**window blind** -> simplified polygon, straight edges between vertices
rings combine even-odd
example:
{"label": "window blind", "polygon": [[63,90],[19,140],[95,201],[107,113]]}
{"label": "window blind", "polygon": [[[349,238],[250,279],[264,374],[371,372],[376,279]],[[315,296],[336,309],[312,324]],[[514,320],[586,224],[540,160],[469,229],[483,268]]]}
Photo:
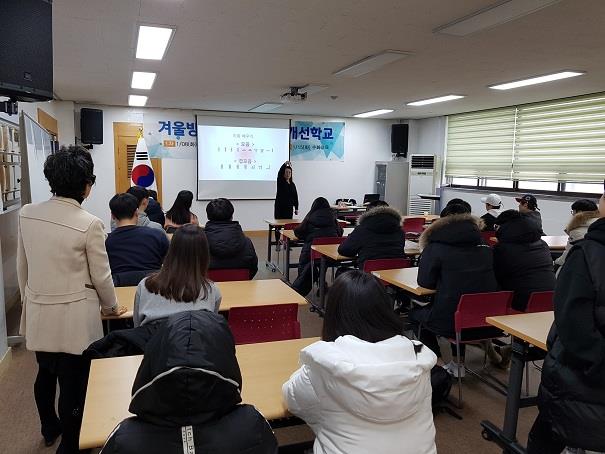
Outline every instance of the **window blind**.
{"label": "window blind", "polygon": [[584,96],[519,106],[517,112],[513,166],[513,178],[518,180],[537,181],[581,182],[602,182],[605,178],[605,92],[597,95]]}
{"label": "window blind", "polygon": [[516,108],[512,107],[453,115],[448,117],[447,136],[446,177],[482,177],[494,179],[511,179]]}

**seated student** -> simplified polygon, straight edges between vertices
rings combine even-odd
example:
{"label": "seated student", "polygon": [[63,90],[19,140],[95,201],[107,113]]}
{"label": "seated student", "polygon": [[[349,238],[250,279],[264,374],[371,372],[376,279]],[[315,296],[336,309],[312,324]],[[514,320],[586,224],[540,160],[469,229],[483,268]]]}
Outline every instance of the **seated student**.
{"label": "seated student", "polygon": [[357,257],[358,268],[363,269],[364,261],[372,259],[400,258],[405,256],[405,235],[401,226],[402,218],[398,211],[389,207],[385,201],[373,201],[368,206],[368,211],[359,217],[358,224],[338,248],[338,253],[343,256],[350,257]]}
{"label": "seated student", "polygon": [[[137,226],[143,226],[159,230],[163,230],[163,227],[159,224],[150,220],[145,211],[148,205],[149,201],[149,195],[148,190],[144,188],[139,186],[132,186],[125,192],[132,195],[137,199],[138,205],[138,217]],[[111,224],[111,229],[112,231],[116,228],[116,224],[114,219],[112,217]]]}
{"label": "seated student", "polygon": [[304,241],[299,260],[298,275],[292,286],[298,293],[304,296],[308,294],[312,287],[310,255],[312,242],[315,238],[324,237],[339,237],[343,235],[343,230],[338,223],[334,212],[331,208],[329,203],[323,196],[315,199],[308,213],[300,225],[293,230],[298,239]]}
{"label": "seated student", "polygon": [[269,424],[253,406],[241,403],[242,378],[235,352],[234,341],[226,321],[222,316],[204,310],[186,312],[173,315],[161,326],[148,343],[133,385],[129,411],[135,415],[122,421],[109,437],[101,452],[105,454],[177,454],[188,453],[277,454],[277,442]]}
{"label": "seated student", "polygon": [[540,212],[537,204],[537,200],[535,196],[531,194],[526,194],[519,198],[515,198],[516,201],[519,202],[519,212],[533,220],[538,226],[540,231],[541,236],[545,235],[542,228],[542,221]]}
{"label": "seated student", "polygon": [[135,327],[163,320],[174,313],[202,309],[218,312],[221,300],[221,294],[219,288],[207,278],[209,259],[209,251],[207,239],[202,228],[196,225],[190,224],[179,228],[175,233],[170,244],[163,266],[159,272],[151,275],[140,282],[135,295],[133,318]]}
{"label": "seated student", "polygon": [[155,222],[164,227],[165,221],[165,216],[162,208],[158,200],[157,191],[153,190],[148,190],[149,196],[149,202],[147,207],[145,211],[151,221]]}
{"label": "seated student", "polygon": [[249,270],[251,280],[258,271],[258,258],[251,240],[245,236],[239,223],[233,220],[234,207],[227,198],[218,198],[209,202],[206,207],[208,221],[204,229],[209,244],[210,258],[209,269],[223,269],[244,268]]}
{"label": "seated student", "polygon": [[495,231],[494,223],[497,217],[501,214],[502,210],[502,200],[498,194],[493,193],[481,198],[481,202],[485,204],[485,206],[487,213],[481,216],[485,224],[484,231]]}
{"label": "seated student", "polygon": [[445,208],[443,208],[440,214],[441,218],[451,215],[456,214],[471,214],[471,205],[467,202],[461,199],[453,199],[449,201]]}
{"label": "seated student", "polygon": [[558,267],[557,276],[560,271],[560,267],[562,267],[572,246],[583,239],[588,229],[593,222],[597,220],[600,216],[596,203],[588,199],[581,199],[574,202],[571,207],[572,218],[565,229],[565,231],[568,235],[568,241],[565,249],[562,255],[555,260],[555,265]]}
{"label": "seated student", "polygon": [[116,276],[129,274],[133,275],[138,273],[138,279],[131,285],[135,285],[149,272],[159,270],[169,247],[169,242],[164,232],[154,229],[137,225],[138,219],[139,203],[133,195],[125,193],[115,195],[109,202],[112,217],[112,221],[116,224],[116,228],[108,235],[105,242],[112,274],[116,283]]}
{"label": "seated student", "polygon": [[[461,295],[465,294],[498,291],[498,285],[494,274],[492,249],[483,243],[481,233],[483,222],[478,218],[469,214],[465,205],[453,204],[444,209],[442,217],[431,224],[420,237],[420,245],[422,252],[420,259],[417,282],[420,286],[437,291],[433,303],[426,306],[413,309],[409,314],[410,320],[414,325],[422,324],[421,341],[430,348],[441,358],[441,353],[436,336],[455,337],[454,317]],[[453,361],[444,367],[456,377],[458,373],[458,364]],[[499,362],[502,358],[490,358],[495,362]],[[491,355],[493,350],[489,349],[487,353]],[[461,348],[461,357],[465,349]],[[459,371],[464,375],[464,368]]]}
{"label": "seated student", "polygon": [[603,278],[605,274],[605,194],[599,202],[600,218],[589,227],[584,239],[572,248],[558,278],[554,301],[554,322],[547,340],[548,352],[544,361],[538,399],[539,414],[529,434],[527,454],[559,454],[567,445],[573,453],[605,452],[605,348],[605,289]]}
{"label": "seated student", "polygon": [[514,291],[512,306],[516,311],[526,311],[529,296],[533,292],[554,290],[555,284],[555,277],[550,250],[547,244],[541,240],[540,232],[535,222],[515,210],[506,210],[496,218],[496,237],[498,241],[494,248],[494,269],[500,288],[507,291]]}
{"label": "seated student", "polygon": [[471,213],[472,212],[472,208],[470,204],[466,201],[462,199],[458,198],[454,198],[449,201],[446,205],[446,207],[453,205],[461,205],[465,207],[467,213]]}
{"label": "seated student", "polygon": [[200,225],[197,216],[190,211],[193,200],[193,192],[186,190],[184,190],[179,192],[172,207],[166,212],[165,216],[166,220],[164,226],[165,230],[169,233],[173,233],[177,229],[183,225],[188,224]]}
{"label": "seated student", "polygon": [[304,420],[315,433],[314,454],[353,454],[431,454],[436,453],[435,434],[431,404],[430,372],[436,361],[435,355],[426,347],[401,335],[403,327],[399,318],[393,312],[391,300],[381,283],[371,275],[357,270],[352,270],[337,277],[328,295],[321,340],[300,351],[300,367],[283,386],[283,398],[290,412]]}

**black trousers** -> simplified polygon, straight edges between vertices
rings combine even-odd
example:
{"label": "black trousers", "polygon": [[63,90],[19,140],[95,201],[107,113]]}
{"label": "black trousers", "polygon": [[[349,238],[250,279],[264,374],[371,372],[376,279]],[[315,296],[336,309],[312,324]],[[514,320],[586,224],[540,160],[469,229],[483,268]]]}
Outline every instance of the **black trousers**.
{"label": "black trousers", "polygon": [[553,432],[551,422],[548,416],[542,411],[540,411],[532,427],[528,436],[527,454],[560,454],[566,446],[565,442],[556,434]]}
{"label": "black trousers", "polygon": [[[46,438],[52,438],[62,432],[61,442],[56,453],[67,454],[78,453],[80,427],[81,425],[89,371],[90,361],[85,359],[80,355],[76,355],[64,353],[36,352],[36,357],[39,369],[34,386],[34,393],[41,423],[41,433]],[[60,391],[58,405],[58,416],[55,407],[57,383],[58,381]]]}

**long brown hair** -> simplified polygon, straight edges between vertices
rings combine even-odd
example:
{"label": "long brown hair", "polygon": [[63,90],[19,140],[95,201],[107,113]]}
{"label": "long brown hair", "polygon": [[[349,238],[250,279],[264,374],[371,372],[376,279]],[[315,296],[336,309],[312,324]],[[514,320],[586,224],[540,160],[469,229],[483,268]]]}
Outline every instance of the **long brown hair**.
{"label": "long brown hair", "polygon": [[176,230],[173,236],[161,270],[146,279],[145,284],[148,291],[159,294],[165,298],[179,302],[193,302],[200,298],[207,298],[210,287],[210,282],[207,277],[209,262],[209,248],[207,239],[203,229],[196,225],[188,224]]}

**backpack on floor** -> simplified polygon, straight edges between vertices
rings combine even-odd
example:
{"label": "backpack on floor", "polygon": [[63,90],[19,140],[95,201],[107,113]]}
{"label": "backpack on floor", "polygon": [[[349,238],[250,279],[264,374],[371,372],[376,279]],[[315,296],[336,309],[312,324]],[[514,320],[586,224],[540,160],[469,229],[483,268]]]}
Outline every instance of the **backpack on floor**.
{"label": "backpack on floor", "polygon": [[432,403],[433,408],[434,407],[446,401],[449,395],[452,385],[452,377],[443,367],[436,365],[431,370]]}

